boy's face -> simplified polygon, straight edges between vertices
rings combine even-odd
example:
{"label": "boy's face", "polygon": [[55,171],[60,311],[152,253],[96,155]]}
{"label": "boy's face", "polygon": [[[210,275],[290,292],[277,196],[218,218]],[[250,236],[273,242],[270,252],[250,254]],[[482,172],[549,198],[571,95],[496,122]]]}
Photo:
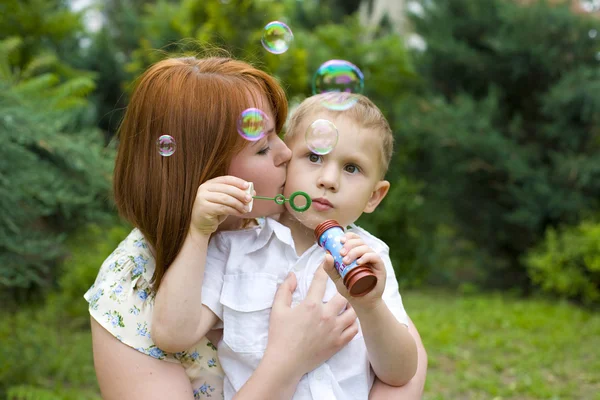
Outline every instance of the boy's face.
{"label": "boy's face", "polygon": [[[326,113],[316,113],[309,116],[298,125],[298,132],[294,132],[293,138],[287,143],[292,151],[292,157],[289,163],[284,195],[288,198],[295,191],[305,191],[312,200],[312,206],[303,213],[294,212],[286,202],[287,209],[304,225],[312,229],[327,219],[334,219],[344,226],[355,222],[363,212],[371,213],[386,195],[389,188],[389,182],[381,180],[380,160],[381,154],[381,138],[379,133],[361,127],[351,119],[341,116],[334,118]],[[338,143],[329,154],[319,155],[310,151],[305,140],[306,129],[311,123],[320,118],[329,120],[337,126],[339,133]]]}

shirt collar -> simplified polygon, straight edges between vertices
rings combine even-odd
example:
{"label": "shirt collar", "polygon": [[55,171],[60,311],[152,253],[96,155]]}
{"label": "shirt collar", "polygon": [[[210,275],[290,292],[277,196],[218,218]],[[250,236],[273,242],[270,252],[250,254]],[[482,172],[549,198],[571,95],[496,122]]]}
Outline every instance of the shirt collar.
{"label": "shirt collar", "polygon": [[250,253],[265,247],[273,235],[280,241],[294,248],[294,244],[291,232],[288,227],[271,218],[265,218],[261,228],[256,239],[249,249],[247,253]]}

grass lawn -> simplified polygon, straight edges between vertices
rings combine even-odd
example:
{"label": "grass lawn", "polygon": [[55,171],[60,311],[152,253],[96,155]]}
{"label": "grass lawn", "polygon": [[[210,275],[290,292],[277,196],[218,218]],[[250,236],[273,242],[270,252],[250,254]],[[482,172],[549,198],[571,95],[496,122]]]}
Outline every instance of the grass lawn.
{"label": "grass lawn", "polygon": [[437,291],[406,291],[403,295],[405,306],[419,330],[428,352],[429,365],[425,399],[580,399],[591,400],[600,399],[600,315],[585,311],[566,303],[541,300],[518,300],[506,295],[492,294],[462,295]]}
{"label": "grass lawn", "polygon": [[[462,295],[439,291],[404,291],[403,296],[405,305],[421,334],[429,355],[429,368],[425,400],[440,399],[574,399],[595,400],[600,398],[600,314],[595,314],[565,303],[542,300],[518,300],[507,295],[493,294]],[[14,315],[9,318],[0,316],[0,397],[5,396],[7,387],[26,385],[12,392],[11,399],[99,399],[92,363],[90,334],[86,331],[76,330],[57,319],[57,312],[46,311],[35,317],[31,314]],[[36,388],[47,389],[38,393]]]}

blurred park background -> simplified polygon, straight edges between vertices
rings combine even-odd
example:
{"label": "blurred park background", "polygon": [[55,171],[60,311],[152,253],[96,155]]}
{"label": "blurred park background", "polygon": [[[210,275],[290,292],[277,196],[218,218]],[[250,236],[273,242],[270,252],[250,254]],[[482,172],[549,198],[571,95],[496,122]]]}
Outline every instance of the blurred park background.
{"label": "blurred park background", "polygon": [[[600,399],[600,29],[600,1],[592,0],[148,0],[0,0],[0,351],[0,399],[100,399],[93,369],[87,304],[81,296],[93,282],[102,262],[131,229],[118,220],[111,201],[110,180],[116,145],[115,134],[135,78],[151,63],[173,52],[203,52],[219,47],[278,76],[294,105],[310,94],[312,75],[319,65],[330,59],[345,59],[357,65],[365,75],[365,92],[383,109],[396,135],[395,155],[388,177],[392,184],[391,193],[377,212],[358,222],[389,244],[406,307],[422,335],[430,359],[425,399]],[[261,47],[262,28],[271,20],[286,21],[296,37],[288,52],[274,56]]]}

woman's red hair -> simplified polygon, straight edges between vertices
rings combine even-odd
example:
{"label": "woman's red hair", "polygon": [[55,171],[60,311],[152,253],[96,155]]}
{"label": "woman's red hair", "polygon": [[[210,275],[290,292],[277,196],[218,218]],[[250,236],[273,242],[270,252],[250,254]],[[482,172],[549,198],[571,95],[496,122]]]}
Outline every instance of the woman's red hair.
{"label": "woman's red hair", "polygon": [[[154,251],[156,266],[153,280],[156,291],[166,270],[181,249],[190,225],[192,208],[199,185],[208,180],[226,174],[233,156],[243,148],[245,142],[236,131],[237,118],[244,109],[256,106],[257,96],[263,96],[273,111],[277,133],[281,131],[287,115],[288,105],[284,90],[273,77],[242,61],[218,57],[203,58],[186,57],[166,59],[151,66],[138,80],[119,130],[119,146],[114,173],[114,194],[117,207],[122,216],[140,230]],[[159,154],[156,144],[157,139],[164,134],[174,137],[177,149],[172,156],[164,157]]]}

